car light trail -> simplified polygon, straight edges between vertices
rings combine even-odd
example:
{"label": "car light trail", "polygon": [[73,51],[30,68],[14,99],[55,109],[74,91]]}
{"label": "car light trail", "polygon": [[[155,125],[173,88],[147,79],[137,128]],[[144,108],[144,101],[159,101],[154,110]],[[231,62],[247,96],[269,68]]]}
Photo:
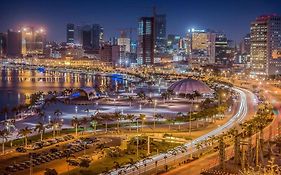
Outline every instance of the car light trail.
{"label": "car light trail", "polygon": [[[135,164],[138,168],[138,169],[126,166],[123,167],[117,170],[113,170],[108,174],[115,175],[125,174],[128,175],[139,174],[154,170],[152,169],[155,169],[155,163],[157,160],[157,167],[158,167],[169,164],[169,162],[172,162],[178,159],[180,159],[193,153],[196,151],[195,148],[196,144],[201,142],[213,136],[216,136],[229,129],[234,125],[238,123],[241,123],[245,118],[247,114],[248,110],[247,101],[247,97],[244,91],[252,93],[250,91],[243,89],[243,90],[239,88],[231,88],[239,94],[240,98],[240,102],[239,107],[237,113],[233,115],[233,117],[224,124],[216,129],[206,134],[195,139],[191,142],[185,144],[186,150],[190,150],[189,152],[185,152],[180,154],[173,155],[166,153],[167,154],[164,153],[150,157],[152,159],[151,160],[144,162],[141,160]],[[180,152],[180,149],[177,150]]]}

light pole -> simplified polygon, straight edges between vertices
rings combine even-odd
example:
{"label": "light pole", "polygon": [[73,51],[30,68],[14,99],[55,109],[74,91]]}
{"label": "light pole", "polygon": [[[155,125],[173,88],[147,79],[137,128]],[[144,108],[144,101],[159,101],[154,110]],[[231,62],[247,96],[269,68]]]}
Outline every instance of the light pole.
{"label": "light pole", "polygon": [[116,100],[114,97],[114,110],[116,113],[116,102],[115,104]]}
{"label": "light pole", "polygon": [[191,111],[193,106],[193,102],[192,100],[192,104],[189,111],[189,134],[191,137]]}
{"label": "light pole", "polygon": [[137,135],[139,130],[138,127],[139,129],[138,124],[138,118],[137,121]]}
{"label": "light pole", "polygon": [[75,107],[76,119],[77,117],[78,107],[76,105]]}
{"label": "light pole", "polygon": [[153,117],[154,123],[154,131],[155,129],[155,124],[156,120],[155,122],[156,118],[156,111],[157,99],[155,99],[154,102],[154,113]]}

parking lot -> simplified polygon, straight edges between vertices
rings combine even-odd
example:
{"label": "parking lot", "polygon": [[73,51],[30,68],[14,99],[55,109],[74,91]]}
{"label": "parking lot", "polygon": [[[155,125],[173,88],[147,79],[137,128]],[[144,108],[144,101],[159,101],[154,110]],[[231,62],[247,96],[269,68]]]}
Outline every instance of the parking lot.
{"label": "parking lot", "polygon": [[[29,146],[26,148],[21,147],[16,149],[21,153],[16,153],[17,156],[12,157],[8,159],[4,159],[0,160],[1,167],[0,170],[1,174],[13,174],[17,175],[28,174],[31,170],[35,174],[43,174],[46,168],[51,167],[63,172],[66,171],[65,168],[68,164],[74,166],[78,166],[81,161],[84,160],[90,161],[91,157],[86,155],[93,154],[96,150],[98,145],[102,144],[109,147],[111,146],[115,146],[120,144],[120,138],[101,137],[87,136],[76,139],[71,135],[67,135],[54,139],[50,139],[43,142],[38,142]],[[64,170],[59,170],[60,166],[64,167]],[[9,162],[9,164],[6,163]]]}

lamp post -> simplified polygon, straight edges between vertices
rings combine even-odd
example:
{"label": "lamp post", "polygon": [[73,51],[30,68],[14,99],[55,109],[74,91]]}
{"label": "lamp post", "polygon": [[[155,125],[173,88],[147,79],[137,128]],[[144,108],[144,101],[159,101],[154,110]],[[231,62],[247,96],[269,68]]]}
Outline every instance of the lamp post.
{"label": "lamp post", "polygon": [[193,106],[193,102],[192,100],[192,104],[190,108],[188,109],[190,109],[189,112],[189,134],[191,137],[191,126],[192,128],[191,123],[191,111]]}
{"label": "lamp post", "polygon": [[[190,112],[189,119],[189,134],[191,137],[191,125],[192,127],[191,122],[191,112],[193,112],[193,101],[192,102],[192,106],[190,108],[189,114]],[[197,108],[200,106],[196,105],[194,107],[195,107],[195,111],[197,111]]]}
{"label": "lamp post", "polygon": [[138,117],[137,120],[137,148],[136,155],[137,153],[136,157],[137,155],[137,161],[138,159],[139,153],[138,146],[139,142],[138,133]]}
{"label": "lamp post", "polygon": [[78,108],[79,107],[75,106],[75,110],[76,116],[77,117]]}
{"label": "lamp post", "polygon": [[116,99],[114,97],[113,101],[114,99],[114,110],[116,113]]}
{"label": "lamp post", "polygon": [[157,98],[156,100],[155,98],[154,103],[154,118],[156,114],[156,112]]}

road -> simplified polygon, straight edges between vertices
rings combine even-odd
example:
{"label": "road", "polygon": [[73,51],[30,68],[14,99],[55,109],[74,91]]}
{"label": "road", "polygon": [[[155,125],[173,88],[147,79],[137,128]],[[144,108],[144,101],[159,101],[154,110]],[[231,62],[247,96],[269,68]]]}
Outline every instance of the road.
{"label": "road", "polygon": [[[129,175],[138,174],[150,174],[157,173],[158,168],[162,167],[162,168],[166,165],[170,165],[175,163],[176,162],[180,162],[184,160],[189,156],[196,151],[196,144],[211,137],[219,134],[227,130],[235,125],[235,124],[240,123],[247,117],[249,104],[254,104],[255,98],[255,97],[250,91],[238,88],[233,88],[234,92],[235,90],[239,95],[239,103],[240,103],[236,113],[235,113],[231,119],[221,126],[214,130],[184,145],[186,150],[189,150],[183,153],[179,151],[178,150],[178,154],[170,154],[164,153],[150,157],[152,159],[140,161],[135,165],[139,168],[136,168],[132,166],[128,167],[128,166],[111,172],[110,174],[112,175],[123,174]],[[250,99],[246,98],[248,93],[248,98],[250,95]],[[186,174],[188,173],[183,173]]]}

